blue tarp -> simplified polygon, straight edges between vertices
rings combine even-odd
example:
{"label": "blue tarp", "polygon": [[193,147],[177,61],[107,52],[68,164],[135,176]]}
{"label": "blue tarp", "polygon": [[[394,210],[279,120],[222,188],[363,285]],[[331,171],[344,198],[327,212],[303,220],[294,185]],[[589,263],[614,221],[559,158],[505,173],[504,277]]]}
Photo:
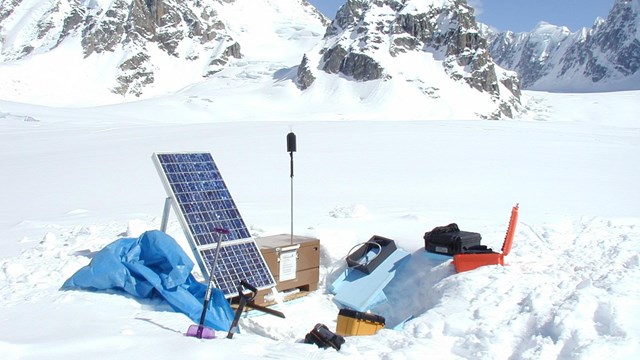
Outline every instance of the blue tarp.
{"label": "blue tarp", "polygon": [[[89,265],[80,269],[62,285],[62,290],[81,289],[95,291],[112,289],[121,290],[137,298],[150,298],[159,296],[168,302],[175,311],[183,313],[196,323],[200,321],[206,285],[197,282],[191,273],[194,264],[174,239],[159,230],[145,232],[138,238],[123,238],[115,241],[96,253]],[[221,290],[213,289],[206,318],[205,325],[216,330],[228,331],[234,316],[233,311]]]}

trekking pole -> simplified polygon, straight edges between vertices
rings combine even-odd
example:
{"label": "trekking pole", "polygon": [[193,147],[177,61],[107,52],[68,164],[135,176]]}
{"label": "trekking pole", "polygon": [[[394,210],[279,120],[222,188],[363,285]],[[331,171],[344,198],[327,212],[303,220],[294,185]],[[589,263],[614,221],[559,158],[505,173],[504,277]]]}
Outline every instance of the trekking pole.
{"label": "trekking pole", "polygon": [[215,337],[215,333],[214,330],[204,326],[207,311],[210,300],[213,287],[217,261],[218,259],[221,246],[222,237],[229,234],[229,230],[221,228],[215,228],[214,230],[218,235],[217,247],[215,252],[214,259],[211,265],[209,280],[203,303],[203,307],[199,323],[199,325],[191,325],[188,329],[186,335],[203,339],[201,338],[211,339]]}

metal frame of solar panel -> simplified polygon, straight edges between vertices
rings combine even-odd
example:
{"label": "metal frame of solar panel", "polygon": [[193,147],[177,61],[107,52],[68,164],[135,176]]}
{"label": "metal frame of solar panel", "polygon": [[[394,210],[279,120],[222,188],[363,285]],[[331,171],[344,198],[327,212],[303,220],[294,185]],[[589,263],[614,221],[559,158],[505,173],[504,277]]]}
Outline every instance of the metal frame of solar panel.
{"label": "metal frame of solar panel", "polygon": [[222,239],[220,253],[214,276],[216,286],[222,290],[227,298],[238,296],[237,290],[240,280],[244,280],[260,289],[275,287],[275,281],[257,245],[251,236],[210,153],[202,153],[154,153],[152,158],[172,205],[203,274],[210,275],[219,233],[214,230],[222,227],[230,232]]}

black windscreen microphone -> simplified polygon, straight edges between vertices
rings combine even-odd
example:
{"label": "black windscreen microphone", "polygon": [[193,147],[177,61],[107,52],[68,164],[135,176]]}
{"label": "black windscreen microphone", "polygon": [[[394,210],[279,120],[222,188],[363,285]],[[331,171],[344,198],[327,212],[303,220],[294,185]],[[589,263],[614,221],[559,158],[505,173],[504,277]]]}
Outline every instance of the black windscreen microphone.
{"label": "black windscreen microphone", "polygon": [[296,135],[292,132],[290,132],[287,136],[287,152],[296,152]]}

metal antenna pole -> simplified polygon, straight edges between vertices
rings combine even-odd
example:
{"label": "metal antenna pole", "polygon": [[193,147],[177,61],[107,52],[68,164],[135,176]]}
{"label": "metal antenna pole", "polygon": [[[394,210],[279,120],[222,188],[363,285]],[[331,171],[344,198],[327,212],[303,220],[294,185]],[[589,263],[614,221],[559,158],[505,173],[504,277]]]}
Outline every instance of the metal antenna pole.
{"label": "metal antenna pole", "polygon": [[290,196],[291,202],[290,214],[291,222],[291,230],[290,234],[291,238],[290,240],[290,244],[293,245],[293,198],[294,194],[293,189],[293,152],[290,152],[290,176],[291,192]]}

